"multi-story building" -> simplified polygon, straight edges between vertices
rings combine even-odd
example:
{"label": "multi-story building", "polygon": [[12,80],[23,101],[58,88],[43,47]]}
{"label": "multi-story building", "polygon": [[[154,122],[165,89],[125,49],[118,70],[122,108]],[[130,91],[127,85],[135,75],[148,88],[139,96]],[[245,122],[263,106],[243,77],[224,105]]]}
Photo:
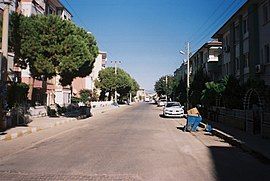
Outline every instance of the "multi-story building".
{"label": "multi-story building", "polygon": [[95,86],[95,82],[98,78],[98,75],[100,71],[104,69],[107,61],[107,53],[105,52],[99,52],[99,53],[96,59],[93,67],[92,72],[89,76],[82,78],[79,77],[75,79],[74,80],[72,83],[72,91],[73,95],[78,97],[79,96],[79,92],[84,89],[92,90],[92,91],[97,88]]}
{"label": "multi-story building", "polygon": [[[190,65],[190,72],[189,70],[190,76],[190,80],[192,81],[196,72],[201,69],[207,74],[210,79],[214,81],[220,79],[219,74],[218,68],[219,66],[219,57],[221,53],[222,49],[222,43],[218,41],[214,40],[207,43],[206,43],[201,47],[191,56],[189,61]],[[182,80],[186,79],[187,73],[187,63],[186,61],[182,63],[182,65],[174,72],[174,76],[180,80],[181,78]]]}
{"label": "multi-story building", "polygon": [[191,80],[192,80],[196,72],[200,69],[202,69],[208,76],[211,80],[218,80],[219,76],[219,73],[217,67],[218,67],[219,57],[220,53],[221,55],[222,47],[222,43],[215,40],[214,40],[207,43],[206,43],[194,53],[190,59],[190,64]]}
{"label": "multi-story building", "polygon": [[19,4],[18,2],[19,10],[23,15],[28,16],[34,15],[41,14],[47,15],[52,14],[60,16],[61,18],[66,20],[70,20],[72,19],[72,15],[59,0],[20,0]]}
{"label": "multi-story building", "polygon": [[186,78],[187,72],[187,62],[184,61],[178,69],[174,72],[174,75],[177,79],[182,80],[180,79],[184,80]]}
{"label": "multi-story building", "polygon": [[258,78],[264,80],[266,84],[270,86],[270,0],[248,0],[220,29],[212,37],[219,40],[223,43],[223,52],[221,58],[221,76],[229,75],[233,75],[240,80],[240,83],[245,83],[250,77]]}
{"label": "multi-story building", "polygon": [[45,14],[45,10],[46,6],[45,0],[20,0],[20,2],[18,4],[18,11],[24,15],[24,16],[28,16],[41,14]]}
{"label": "multi-story building", "polygon": [[[26,16],[29,16],[41,14],[45,15],[54,14],[59,16],[65,20],[71,20],[72,15],[59,0],[12,0],[10,6],[10,11],[12,12],[16,11]],[[18,67],[14,66],[13,60],[14,54],[9,52],[8,63],[9,81],[14,81],[11,79],[18,77],[22,82],[26,83],[31,87],[33,87],[33,96],[29,94],[29,98],[33,98],[32,102],[41,102],[41,95],[42,81],[38,80],[34,80],[30,75],[29,69],[22,70]],[[47,105],[57,103],[61,105],[65,105],[70,103],[71,99],[71,91],[70,86],[62,87],[59,82],[60,77],[57,76],[52,79],[47,81]],[[2,20],[3,10],[6,5],[0,2],[0,14],[1,26],[2,24]],[[14,73],[18,73],[16,72],[20,72],[20,76],[14,76]]]}

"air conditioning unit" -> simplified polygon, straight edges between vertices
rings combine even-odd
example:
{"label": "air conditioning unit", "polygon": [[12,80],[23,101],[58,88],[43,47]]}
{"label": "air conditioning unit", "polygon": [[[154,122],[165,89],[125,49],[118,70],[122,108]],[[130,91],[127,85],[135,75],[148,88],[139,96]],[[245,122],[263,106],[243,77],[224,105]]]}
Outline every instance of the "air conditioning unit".
{"label": "air conditioning unit", "polygon": [[263,65],[259,64],[255,66],[255,73],[257,73],[258,74],[263,72]]}
{"label": "air conditioning unit", "polygon": [[228,45],[224,47],[224,51],[227,53],[230,52],[230,45],[229,47]]}

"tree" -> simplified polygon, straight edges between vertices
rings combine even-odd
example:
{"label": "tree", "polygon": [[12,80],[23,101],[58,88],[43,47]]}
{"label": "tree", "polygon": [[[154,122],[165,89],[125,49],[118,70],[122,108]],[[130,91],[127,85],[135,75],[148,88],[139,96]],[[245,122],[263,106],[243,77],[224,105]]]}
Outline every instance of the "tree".
{"label": "tree", "polygon": [[120,95],[119,99],[121,100],[122,99],[127,98],[128,94],[134,91],[138,90],[138,85],[136,81],[126,72],[122,69],[118,68],[117,73],[116,75],[113,67],[109,67],[100,71],[99,74],[98,79],[95,83],[96,87],[101,89],[102,91],[101,95],[103,95],[103,99],[106,92],[110,93],[109,94],[109,99],[111,99],[111,97],[114,93],[115,90],[117,90],[117,94],[118,92]]}
{"label": "tree", "polygon": [[202,91],[206,88],[205,83],[206,83],[210,80],[209,79],[205,73],[204,73],[203,69],[200,69],[195,73],[194,78],[191,84],[190,83],[189,96],[189,102],[190,102],[192,106],[194,106],[198,104],[201,104],[201,101]]}
{"label": "tree", "polygon": [[223,102],[225,107],[233,109],[239,109],[243,108],[243,96],[244,98],[243,90],[244,90],[242,86],[240,86],[239,82],[238,78],[237,80],[234,76],[228,76],[223,79],[225,87],[224,92],[223,90],[222,96]]}
{"label": "tree", "polygon": [[136,96],[137,92],[138,91],[140,87],[136,80],[134,79],[132,79],[132,84],[131,91],[132,97]]}
{"label": "tree", "polygon": [[220,100],[221,97],[226,87],[224,86],[227,86],[222,83],[224,82],[219,83],[211,82],[207,82],[205,85],[206,87],[207,88],[202,91],[202,95],[201,100],[204,105],[204,106],[208,107],[216,105],[217,106],[218,106],[217,101]]}
{"label": "tree", "polygon": [[[169,97],[167,98],[172,98],[173,96],[174,81],[174,77],[173,76],[163,76],[155,83],[155,90],[159,96],[166,95]],[[167,81],[166,78],[166,77],[167,77]]]}
{"label": "tree", "polygon": [[187,99],[187,87],[186,78],[182,79],[179,79],[175,78],[173,88],[173,99],[178,101],[183,104],[184,103],[186,103]]}
{"label": "tree", "polygon": [[82,89],[79,93],[80,97],[80,101],[84,103],[86,103],[91,100],[92,95],[92,91],[87,89]]}
{"label": "tree", "polygon": [[14,27],[12,33],[18,38],[14,38],[11,42],[13,46],[15,54],[15,59],[17,64],[24,68],[28,65],[30,69],[31,75],[34,79],[41,79],[45,81],[57,75],[60,75],[60,82],[63,86],[71,84],[74,78],[79,77],[85,77],[91,73],[95,59],[98,54],[98,48],[95,40],[93,36],[69,21],[63,20],[60,17],[52,15],[48,16],[39,15],[30,17],[23,17],[25,16],[15,14],[13,19],[11,18],[19,28],[15,29]]}
{"label": "tree", "polygon": [[27,84],[23,83],[18,83],[20,84],[12,84],[8,86],[7,98],[8,102],[8,107],[11,108],[16,104],[21,104],[26,103],[27,99],[27,95],[29,90],[29,86]]}

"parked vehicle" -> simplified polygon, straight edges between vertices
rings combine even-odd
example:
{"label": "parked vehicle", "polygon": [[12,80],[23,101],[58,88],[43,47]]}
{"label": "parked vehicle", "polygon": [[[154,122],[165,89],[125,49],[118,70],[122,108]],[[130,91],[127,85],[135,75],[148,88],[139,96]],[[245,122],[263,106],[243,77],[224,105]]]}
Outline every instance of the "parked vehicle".
{"label": "parked vehicle", "polygon": [[166,117],[184,117],[184,106],[180,106],[182,105],[178,102],[169,102],[164,106],[163,111],[163,116]]}
{"label": "parked vehicle", "polygon": [[167,101],[166,100],[166,99],[162,99],[158,100],[158,107],[166,106],[165,105]]}

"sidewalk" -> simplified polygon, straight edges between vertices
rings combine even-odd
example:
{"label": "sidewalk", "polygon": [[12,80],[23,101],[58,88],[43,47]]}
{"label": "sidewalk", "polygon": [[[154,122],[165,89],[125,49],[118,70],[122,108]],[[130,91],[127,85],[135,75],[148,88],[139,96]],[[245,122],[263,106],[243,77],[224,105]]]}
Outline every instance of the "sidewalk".
{"label": "sidewalk", "polygon": [[202,122],[207,122],[209,124],[214,128],[212,133],[220,137],[221,137],[227,141],[231,144],[239,147],[244,150],[265,161],[270,161],[270,139],[264,139],[259,135],[251,135],[247,133],[242,131],[225,125],[220,123],[209,121],[204,121]]}
{"label": "sidewalk", "polygon": [[[19,126],[12,128],[9,129],[3,132],[0,132],[0,141],[5,140],[5,141],[10,140],[29,134],[37,132],[43,130],[47,129],[74,121],[78,121],[77,120],[76,118],[64,117],[63,116],[57,117],[49,117],[45,116],[47,117],[32,118],[33,120],[26,126]],[[93,116],[99,115],[108,111],[119,108],[120,107],[111,106],[107,106],[109,107],[105,107],[95,108],[91,110]],[[124,106],[119,106],[122,107]]]}

